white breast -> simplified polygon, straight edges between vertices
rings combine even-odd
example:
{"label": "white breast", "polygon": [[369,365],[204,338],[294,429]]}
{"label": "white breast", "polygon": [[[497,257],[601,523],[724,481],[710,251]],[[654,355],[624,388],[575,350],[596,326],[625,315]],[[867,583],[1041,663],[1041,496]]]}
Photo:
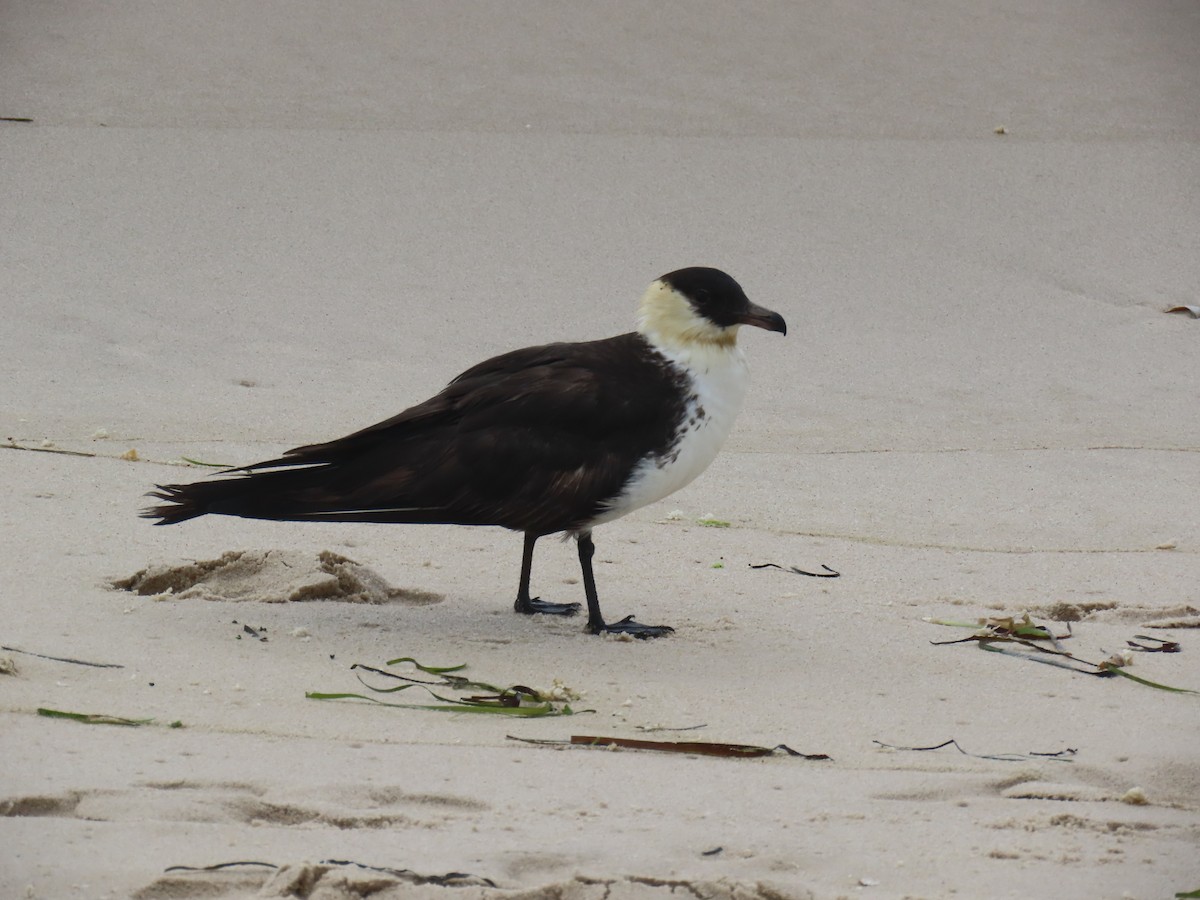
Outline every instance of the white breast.
{"label": "white breast", "polygon": [[611,503],[608,509],[591,520],[583,530],[614,519],[668,496],[688,484],[703,472],[714,459],[729,433],[741,407],[748,381],[748,368],[744,355],[736,345],[722,347],[707,345],[680,350],[658,349],[670,362],[686,374],[690,383],[686,413],[673,443],[665,453],[650,454],[637,465],[622,491]]}

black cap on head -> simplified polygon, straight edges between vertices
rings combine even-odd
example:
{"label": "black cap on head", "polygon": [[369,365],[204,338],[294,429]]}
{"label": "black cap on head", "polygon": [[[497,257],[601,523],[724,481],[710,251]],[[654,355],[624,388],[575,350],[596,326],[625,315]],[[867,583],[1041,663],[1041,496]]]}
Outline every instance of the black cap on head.
{"label": "black cap on head", "polygon": [[688,299],[695,311],[719,327],[726,328],[741,324],[747,324],[786,334],[786,324],[781,316],[752,303],[736,280],[721,270],[709,267],[689,267],[669,273],[660,279]]}
{"label": "black cap on head", "polygon": [[696,311],[720,327],[729,327],[739,323],[740,317],[751,304],[740,285],[731,276],[720,270],[708,267],[690,267],[675,271],[663,276],[661,280],[689,299]]}

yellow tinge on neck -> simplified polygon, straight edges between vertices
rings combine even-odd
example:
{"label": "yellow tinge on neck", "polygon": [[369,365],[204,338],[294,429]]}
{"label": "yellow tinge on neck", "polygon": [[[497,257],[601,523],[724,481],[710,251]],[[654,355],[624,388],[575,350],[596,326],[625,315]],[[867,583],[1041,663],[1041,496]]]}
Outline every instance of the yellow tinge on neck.
{"label": "yellow tinge on neck", "polygon": [[653,283],[642,296],[638,316],[638,332],[655,344],[683,349],[691,346],[704,345],[728,348],[735,346],[739,325],[723,328],[697,314],[687,299],[668,284],[660,280]]}

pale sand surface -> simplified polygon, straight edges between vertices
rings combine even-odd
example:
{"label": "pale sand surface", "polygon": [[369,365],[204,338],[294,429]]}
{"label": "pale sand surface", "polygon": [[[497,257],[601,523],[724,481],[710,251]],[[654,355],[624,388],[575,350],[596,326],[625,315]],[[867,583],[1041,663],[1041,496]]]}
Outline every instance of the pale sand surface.
{"label": "pale sand surface", "polygon": [[[761,896],[1155,898],[1200,887],[1200,698],[930,642],[962,634],[922,622],[1096,604],[1066,645],[1096,662],[1141,633],[1181,642],[1180,654],[1136,654],[1134,674],[1200,689],[1199,322],[1161,311],[1200,292],[1200,14],[1193,3],[753,4],[731,17],[720,4],[199,3],[7,3],[0,7],[0,114],[36,120],[0,123],[0,436],[95,456],[0,450],[0,644],[125,667],[94,669],[3,650],[17,670],[0,678],[0,897],[480,896],[493,888],[413,886],[377,872],[302,868],[328,858],[435,875],[463,871],[541,897]],[[692,263],[722,266],[789,322],[790,335],[744,334],[756,380],[735,436],[708,474],[673,498],[596,532],[604,611],[677,626],[671,639],[641,644],[589,638],[576,622],[512,616],[520,539],[501,530],[261,523],[210,519],[159,529],[134,516],[153,482],[204,477],[179,457],[241,464],[384,419],[487,355],[525,344],[625,332],[646,282]],[[151,599],[107,587],[147,566],[270,549],[349,556],[400,589],[438,594],[367,603]],[[527,721],[306,701],[304,691],[355,689],[349,665],[409,655],[434,664],[467,663],[480,680],[575,688],[588,715]],[[788,745],[833,761],[720,759],[519,745],[505,738],[592,734]],[[542,542],[534,585],[548,599],[582,599],[572,546]],[[184,728],[92,726],[36,716],[38,706],[183,723]],[[921,747],[953,738],[974,754],[1078,751],[1071,761],[889,751],[872,742]],[[257,860],[294,868],[166,875],[166,867]],[[767,561],[843,572],[823,581],[747,566]],[[707,727],[646,735],[638,727]],[[708,513],[732,527],[698,527]]]}

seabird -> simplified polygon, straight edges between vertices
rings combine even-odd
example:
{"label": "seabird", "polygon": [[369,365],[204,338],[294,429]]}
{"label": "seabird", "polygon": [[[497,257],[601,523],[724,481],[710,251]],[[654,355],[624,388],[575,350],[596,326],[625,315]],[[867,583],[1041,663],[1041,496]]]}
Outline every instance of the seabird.
{"label": "seabird", "polygon": [[668,626],[647,626],[628,617],[607,624],[601,614],[592,567],[593,528],[667,496],[694,480],[713,460],[731,428],[743,400],[749,371],[736,339],[740,325],[750,325],[786,335],[784,317],[751,302],[734,278],[714,268],[694,267],[674,271],[653,282],[641,299],[636,331],[597,341],[547,344],[504,353],[464,371],[435,396],[391,418],[341,438],[288,450],[282,457],[228,470],[217,480],[161,486],[149,495],[165,502],[141,512],[164,526],[207,514],[272,520],[451,524],[501,526],[525,534],[516,612],[574,615],[579,603],[551,603],[529,595],[534,546],[539,538],[562,531],[576,539],[588,612],[587,631],[656,638],[674,631]]}

